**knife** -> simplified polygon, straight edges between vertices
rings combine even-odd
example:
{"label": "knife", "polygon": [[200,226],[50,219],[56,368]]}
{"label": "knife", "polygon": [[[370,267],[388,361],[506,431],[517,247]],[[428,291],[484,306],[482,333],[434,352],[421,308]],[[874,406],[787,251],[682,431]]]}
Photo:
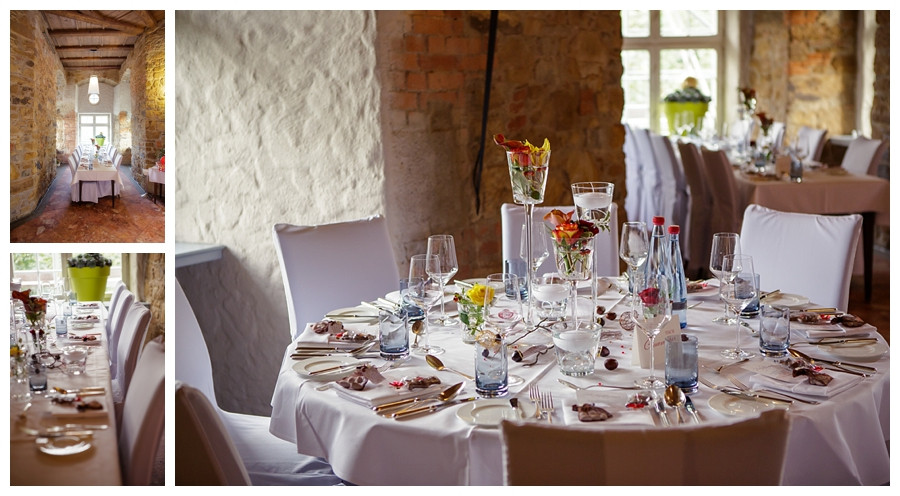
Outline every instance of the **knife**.
{"label": "knife", "polygon": [[806,343],[813,345],[832,345],[850,343],[873,342],[877,341],[877,338],[860,338],[838,339],[834,340],[834,338],[827,338],[817,341],[809,341]]}
{"label": "knife", "polygon": [[382,404],[370,408],[377,413],[387,410],[410,404],[414,404],[421,401],[432,398],[441,392],[440,390],[435,390],[430,393]]}
{"label": "knife", "polygon": [[23,427],[22,432],[28,435],[32,435],[38,437],[50,438],[52,437],[75,436],[92,436],[94,432],[91,430],[79,430],[57,431],[38,431],[31,429],[24,429]]}
{"label": "knife", "polygon": [[476,396],[455,400],[447,403],[431,405],[404,411],[393,414],[391,418],[399,419],[425,412],[429,413],[454,405],[473,401],[479,398]]}
{"label": "knife", "polygon": [[697,424],[701,423],[699,415],[690,396],[685,396],[685,407],[687,411],[691,414],[694,420]]}
{"label": "knife", "polygon": [[653,407],[657,414],[662,420],[662,422],[666,427],[670,426],[670,423],[666,414],[664,405],[661,398],[657,398],[657,400],[653,402]]}
{"label": "knife", "polygon": [[360,366],[364,365],[368,365],[367,361],[354,364],[346,364],[338,366],[325,368],[326,369],[317,370],[312,372],[308,372],[307,375],[311,376],[315,376],[323,374],[355,369]]}
{"label": "knife", "polygon": [[794,401],[759,394],[757,393],[737,391],[723,388],[718,390],[721,392],[733,396],[763,402],[776,402],[791,405]]}
{"label": "knife", "polygon": [[873,373],[877,372],[877,369],[862,365],[846,362],[834,361],[811,357],[793,348],[789,348],[789,351],[793,354],[808,361],[813,364],[819,362],[831,365],[839,368],[850,367],[856,368]]}

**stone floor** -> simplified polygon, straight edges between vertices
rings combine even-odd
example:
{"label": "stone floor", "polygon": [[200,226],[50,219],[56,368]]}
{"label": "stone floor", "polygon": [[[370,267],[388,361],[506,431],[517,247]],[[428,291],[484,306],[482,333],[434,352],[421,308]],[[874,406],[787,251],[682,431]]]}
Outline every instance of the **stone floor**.
{"label": "stone floor", "polygon": [[890,262],[889,255],[876,250],[873,259],[873,273],[872,296],[871,302],[866,303],[864,296],[864,283],[862,275],[852,276],[848,306],[850,313],[856,315],[865,321],[875,326],[888,342],[890,342],[889,330],[890,324]]}
{"label": "stone floor", "polygon": [[57,169],[57,177],[36,210],[30,216],[11,225],[10,243],[160,243],[165,242],[165,206],[160,202],[154,203],[134,180],[129,165],[120,168],[123,184],[121,195],[117,198],[113,209],[111,197],[101,197],[98,203],[86,203],[71,202],[70,182],[72,173],[68,167],[62,166]]}

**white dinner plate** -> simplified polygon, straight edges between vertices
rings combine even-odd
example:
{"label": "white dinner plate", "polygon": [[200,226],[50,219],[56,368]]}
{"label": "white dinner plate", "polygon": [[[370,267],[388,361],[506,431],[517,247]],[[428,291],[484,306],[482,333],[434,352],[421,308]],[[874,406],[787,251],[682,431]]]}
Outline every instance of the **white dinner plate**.
{"label": "white dinner plate", "polygon": [[378,311],[372,308],[359,305],[361,306],[343,308],[332,310],[326,314],[333,320],[350,323],[377,323],[378,319]]}
{"label": "white dinner plate", "polygon": [[95,322],[74,322],[69,325],[69,329],[80,330],[90,329],[95,326]]}
{"label": "white dinner plate", "polygon": [[821,351],[839,360],[844,360],[849,362],[858,361],[870,362],[879,360],[883,356],[889,351],[888,346],[880,342],[863,342],[861,343],[849,343],[837,345],[817,345]]}
{"label": "white dinner plate", "polygon": [[[454,299],[454,294],[460,291],[461,288],[459,288],[455,285],[453,284],[445,286],[445,294],[444,296],[445,308],[447,303],[453,303]],[[399,303],[400,299],[400,291],[398,290],[386,294],[383,298],[395,303]],[[439,308],[439,302],[432,308]]]}
{"label": "white dinner plate", "polygon": [[708,403],[711,408],[723,414],[731,416],[748,417],[756,416],[760,412],[776,408],[786,408],[786,405],[766,403],[759,401],[732,396],[724,393],[719,393],[709,398]]}
{"label": "white dinner plate", "polygon": [[[485,399],[464,404],[457,412],[457,416],[462,420],[470,424],[489,427],[497,427],[503,419],[513,420],[517,420],[517,414],[514,408],[510,404],[508,399]],[[524,419],[533,418],[536,408],[534,403],[529,400],[519,399],[518,403],[524,415]]]}
{"label": "white dinner plate", "polygon": [[91,443],[85,441],[78,437],[70,436],[62,436],[58,437],[40,437],[36,439],[36,444],[41,451],[50,455],[61,456],[71,455],[83,452],[91,448]]}
{"label": "white dinner plate", "polygon": [[[352,357],[315,357],[298,361],[292,366],[293,370],[303,377],[317,379],[337,379],[350,374],[354,370],[348,366],[362,363],[359,359]],[[349,367],[332,372],[316,375],[310,375],[311,373],[333,367],[346,365]]]}
{"label": "white dinner plate", "polygon": [[808,304],[809,304],[809,298],[799,295],[787,293],[780,293],[775,296],[763,299],[763,303],[769,305],[776,305],[785,306],[792,309],[799,309]]}
{"label": "white dinner plate", "polygon": [[700,290],[686,293],[688,299],[698,300],[719,299],[719,287],[710,283],[711,282],[707,281],[707,286]]}

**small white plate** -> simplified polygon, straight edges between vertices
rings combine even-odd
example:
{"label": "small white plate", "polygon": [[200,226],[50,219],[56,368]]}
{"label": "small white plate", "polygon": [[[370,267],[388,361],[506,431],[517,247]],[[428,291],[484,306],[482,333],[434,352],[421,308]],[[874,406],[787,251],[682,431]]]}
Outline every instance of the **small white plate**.
{"label": "small white plate", "polygon": [[[452,284],[445,287],[444,301],[446,306],[447,303],[452,303],[454,298],[454,294],[462,289]],[[395,303],[400,303],[400,291],[398,290],[389,293],[384,296],[384,300],[385,299]],[[439,302],[432,307],[433,308],[439,308]]]}
{"label": "small white plate", "polygon": [[711,408],[723,414],[731,416],[748,417],[756,416],[760,412],[776,408],[784,408],[788,405],[776,405],[759,401],[737,397],[722,393],[719,393],[709,398],[708,403]]}
{"label": "small white plate", "polygon": [[715,285],[709,281],[706,281],[707,285],[706,287],[700,290],[687,293],[687,299],[698,300],[719,299],[719,290],[718,283],[716,280]]}
{"label": "small white plate", "polygon": [[[315,357],[298,361],[292,366],[293,370],[303,377],[317,379],[336,379],[350,374],[353,369],[348,366],[362,363],[359,359],[352,357]],[[327,373],[315,375],[310,375],[311,373],[328,368],[341,366],[346,364],[348,367],[343,369],[339,369],[331,373]]]}
{"label": "small white plate", "polygon": [[[330,319],[343,322],[352,323],[377,323],[378,319],[378,311],[369,307],[363,306],[358,306],[354,307],[351,307],[336,309],[327,313]],[[345,314],[347,316],[342,316],[341,314]]]}
{"label": "small white plate", "polygon": [[[462,420],[470,424],[488,427],[497,427],[503,419],[512,420],[518,419],[516,410],[511,406],[508,399],[486,399],[464,404],[457,412],[457,416]],[[528,400],[519,399],[519,403],[525,420],[533,418],[536,408],[534,403]]]}
{"label": "small white plate", "polygon": [[785,293],[780,293],[775,296],[763,299],[763,303],[769,305],[776,305],[785,306],[792,309],[799,309],[808,304],[809,304],[809,298],[800,295]]}
{"label": "small white plate", "polygon": [[878,360],[889,351],[888,346],[880,342],[864,342],[862,343],[850,343],[838,345],[818,345],[819,350],[839,360],[872,362]]}
{"label": "small white plate", "polygon": [[70,324],[69,325],[69,329],[74,329],[79,330],[90,329],[94,327],[96,323],[88,322],[74,322]]}
{"label": "small white plate", "polygon": [[78,437],[70,436],[61,436],[59,437],[42,437],[36,438],[36,444],[41,451],[48,454],[56,456],[62,456],[71,455],[83,452],[91,448],[91,443],[85,441]]}

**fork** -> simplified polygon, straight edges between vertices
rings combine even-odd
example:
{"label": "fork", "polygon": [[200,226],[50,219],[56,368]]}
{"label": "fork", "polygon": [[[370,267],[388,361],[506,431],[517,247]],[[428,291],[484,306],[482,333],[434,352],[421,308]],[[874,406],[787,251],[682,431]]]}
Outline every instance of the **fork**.
{"label": "fork", "polygon": [[543,410],[541,406],[541,394],[539,389],[536,384],[529,385],[529,398],[536,405],[535,412],[535,418],[539,419],[543,419]]}
{"label": "fork", "polygon": [[[807,404],[816,405],[820,403],[819,401],[808,400],[776,391],[773,390],[760,388],[759,390],[765,392],[778,394],[787,398],[805,403]],[[736,386],[739,390],[747,392],[752,392],[753,390],[734,376],[729,374],[728,377],[729,381]]]}
{"label": "fork", "polygon": [[[742,363],[747,361],[751,358],[747,357],[749,358],[744,358],[734,362],[730,362],[719,366],[713,369],[712,369],[716,374],[720,374],[722,370],[728,367]],[[702,367],[709,369],[706,365],[701,364]]]}
{"label": "fork", "polygon": [[548,422],[552,425],[552,416],[554,408],[553,402],[552,393],[541,393],[540,397],[541,399],[541,409],[546,410]]}

